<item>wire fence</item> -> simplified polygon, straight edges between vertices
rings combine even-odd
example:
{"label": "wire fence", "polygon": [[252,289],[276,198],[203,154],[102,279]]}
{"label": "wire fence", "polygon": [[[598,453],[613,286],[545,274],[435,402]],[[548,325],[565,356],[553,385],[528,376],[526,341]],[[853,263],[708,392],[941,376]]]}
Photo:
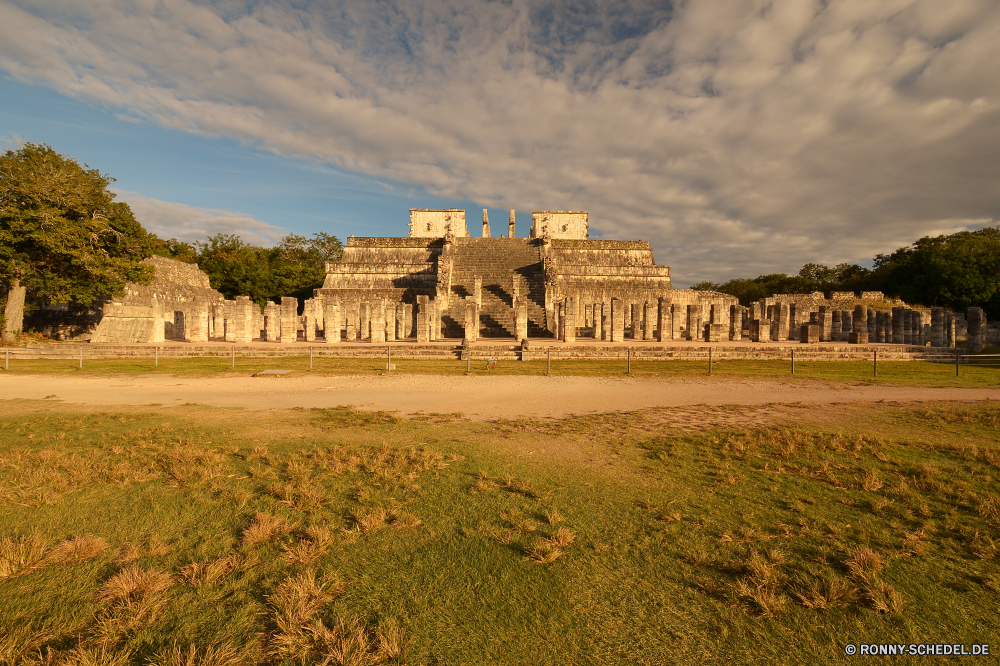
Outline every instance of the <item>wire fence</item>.
{"label": "wire fence", "polygon": [[963,348],[868,348],[726,347],[651,347],[647,346],[583,347],[533,347],[523,350],[519,345],[420,346],[394,345],[325,346],[321,345],[276,347],[252,346],[216,346],[204,347],[164,346],[91,347],[86,345],[58,345],[23,348],[3,348],[3,370],[9,370],[21,361],[62,360],[84,368],[87,363],[111,359],[145,361],[158,368],[161,361],[189,358],[225,358],[234,370],[240,361],[252,359],[308,359],[309,369],[320,359],[384,359],[386,372],[395,370],[394,360],[456,360],[465,364],[467,371],[471,372],[473,364],[494,368],[501,362],[546,361],[546,374],[551,374],[552,365],[578,361],[614,361],[622,364],[627,375],[632,372],[632,363],[654,361],[685,361],[703,363],[709,375],[719,362],[738,360],[787,362],[789,374],[795,375],[796,363],[862,361],[871,362],[871,376],[878,377],[880,362],[907,361],[954,365],[957,377],[961,367],[1000,367],[1000,354],[971,354]]}

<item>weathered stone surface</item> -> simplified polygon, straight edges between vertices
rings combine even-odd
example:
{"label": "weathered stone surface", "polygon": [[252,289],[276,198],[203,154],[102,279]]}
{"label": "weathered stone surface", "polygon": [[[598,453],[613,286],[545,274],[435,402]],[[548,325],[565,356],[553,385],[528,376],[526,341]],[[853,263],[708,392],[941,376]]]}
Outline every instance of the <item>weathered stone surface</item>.
{"label": "weathered stone surface", "polygon": [[328,299],[324,301],[324,339],[327,344],[339,344],[341,341],[341,321],[340,306],[338,301],[334,299]]}
{"label": "weathered stone surface", "polygon": [[618,299],[611,300],[611,342],[624,342],[625,313],[625,303]]}
{"label": "weathered stone surface", "polygon": [[530,238],[540,238],[547,237],[554,239],[586,240],[588,236],[589,216],[587,211],[533,211]]}
{"label": "weathered stone surface", "polygon": [[298,323],[298,299],[294,297],[282,297],[281,302],[280,333],[280,342],[283,344],[292,344],[297,341]]}
{"label": "weathered stone surface", "polygon": [[967,328],[966,339],[968,350],[972,353],[978,353],[982,352],[984,344],[984,323],[985,317],[982,309],[978,307],[970,307],[966,314]]}
{"label": "weathered stone surface", "polygon": [[24,317],[24,306],[26,291],[26,287],[22,286],[10,288],[7,294],[7,300],[4,311],[4,327],[3,332],[10,334],[17,333],[22,330]]}
{"label": "weathered stone surface", "polygon": [[733,305],[731,308],[730,321],[731,319],[730,332],[730,339],[733,341],[738,341],[742,340],[743,324],[743,308],[738,305]]}
{"label": "weathered stone surface", "polygon": [[820,337],[821,327],[817,324],[803,324],[800,328],[800,335],[799,337],[800,343],[815,344],[820,342]]}

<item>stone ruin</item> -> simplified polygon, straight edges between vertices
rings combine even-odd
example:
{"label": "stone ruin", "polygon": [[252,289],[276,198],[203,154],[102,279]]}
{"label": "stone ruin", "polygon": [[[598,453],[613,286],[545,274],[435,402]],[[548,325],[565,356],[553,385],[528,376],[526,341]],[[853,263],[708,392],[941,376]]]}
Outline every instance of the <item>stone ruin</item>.
{"label": "stone ruin", "polygon": [[[505,338],[554,337],[568,342],[582,336],[615,342],[625,340],[722,339],[729,326],[729,313],[737,299],[720,293],[672,289],[669,266],[657,266],[647,241],[589,241],[587,211],[534,211],[530,238],[515,238],[512,211],[506,236],[494,237],[484,209],[482,237],[470,238],[464,230],[464,211],[411,209],[410,237],[349,238],[340,261],[328,263],[325,283],[316,293],[314,312],[336,312],[345,339],[376,342],[413,337],[422,343],[444,338]],[[439,233],[460,218],[462,233]]]}
{"label": "stone ruin", "polygon": [[327,263],[325,284],[301,305],[293,296],[269,303],[262,309],[245,295],[229,300],[210,286],[208,276],[197,266],[158,256],[145,260],[155,268],[155,278],[148,287],[129,283],[123,298],[102,304],[88,329],[76,338],[99,343],[156,343],[171,340],[206,342],[213,340],[242,344],[257,340],[288,344],[303,341],[382,343],[414,338],[420,343],[449,338],[474,342],[481,338],[555,338],[569,343],[581,338],[604,341],[706,341],[889,343],[951,347],[966,336],[973,351],[992,340],[983,310],[971,308],[967,317],[937,308],[910,308],[877,292],[791,295],[775,295],[743,308],[734,297],[716,292],[672,288],[669,266],[657,266],[647,241],[589,241],[587,211],[534,211],[529,238],[514,237],[514,210],[509,217],[507,236],[492,237],[485,209],[483,237],[468,237],[464,209],[410,209],[410,237],[349,237],[340,261]]}

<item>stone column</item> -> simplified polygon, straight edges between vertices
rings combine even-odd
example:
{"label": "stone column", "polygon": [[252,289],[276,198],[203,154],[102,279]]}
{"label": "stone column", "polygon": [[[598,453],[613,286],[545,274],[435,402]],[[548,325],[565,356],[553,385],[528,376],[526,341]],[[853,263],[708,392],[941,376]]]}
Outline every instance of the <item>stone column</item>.
{"label": "stone column", "polygon": [[305,342],[315,342],[316,336],[317,324],[314,309],[310,307],[308,313],[304,313],[303,318],[304,336]]}
{"label": "stone column", "polygon": [[970,352],[975,353],[979,353],[983,351],[984,341],[984,320],[982,308],[977,307],[969,307],[966,317],[967,321],[967,347]]}
{"label": "stone column", "polygon": [[509,219],[508,238],[515,238],[515,210],[511,208]]}
{"label": "stone column", "polygon": [[830,339],[835,342],[841,340],[842,332],[842,312],[839,310],[833,310],[832,317]]}
{"label": "stone column", "polygon": [[624,342],[625,315],[625,302],[617,298],[613,298],[611,302],[611,342]]}
{"label": "stone column", "polygon": [[789,339],[789,309],[788,304],[779,302],[773,306],[773,312],[777,320],[777,325],[776,329],[777,337],[772,339],[779,341],[784,341]]}
{"label": "stone column", "polygon": [[206,301],[200,299],[195,301],[185,314],[185,340],[191,342],[207,342],[209,339],[208,333],[209,323],[210,304]]}
{"label": "stone column", "polygon": [[904,308],[902,312],[903,339],[903,343],[908,345],[913,343],[912,334],[913,325],[912,320],[912,311],[908,309]]}
{"label": "stone column", "polygon": [[384,302],[385,312],[385,338],[387,342],[392,342],[396,341],[397,337],[396,306],[388,302]]}
{"label": "stone column", "polygon": [[236,325],[235,326],[235,341],[240,344],[246,344],[252,342],[253,332],[253,311],[257,306],[252,302],[248,296],[237,296],[234,304]]}
{"label": "stone column", "polygon": [[464,300],[464,338],[471,342],[477,342],[479,329],[476,313],[476,308],[474,298],[470,296],[466,296]]}
{"label": "stone column", "polygon": [[832,313],[828,306],[823,305],[819,307],[819,325],[822,327],[820,341],[823,342],[830,342],[832,339],[832,326],[833,318]]}
{"label": "stone column", "polygon": [[671,321],[672,341],[678,341],[686,338],[686,323],[687,319],[686,306],[674,303],[670,305],[671,311]]}
{"label": "stone column", "polygon": [[527,301],[525,297],[519,297],[516,303],[515,322],[515,336],[517,340],[526,340],[528,336],[528,318]]}
{"label": "stone column", "polygon": [[404,340],[408,337],[406,333],[406,303],[396,303],[396,340]]}
{"label": "stone column", "polygon": [[956,348],[955,319],[953,313],[947,311],[945,319],[945,342],[947,347],[952,348]]}
{"label": "stone column", "polygon": [[905,308],[900,306],[891,308],[891,327],[892,335],[891,342],[894,344],[904,344],[905,340],[904,331],[904,312]]}
{"label": "stone column", "polygon": [[341,342],[340,308],[339,301],[328,296],[324,301],[324,328],[325,342],[328,344],[337,344]]}
{"label": "stone column", "polygon": [[913,327],[912,344],[916,345],[923,346],[924,342],[923,329],[923,312],[919,311],[913,311],[911,318]]}
{"label": "stone column", "polygon": [[280,331],[280,342],[284,344],[292,344],[297,341],[298,319],[297,313],[298,303],[298,299],[294,297],[282,297],[281,302]]}
{"label": "stone column", "polygon": [[642,323],[642,304],[630,304],[631,320],[631,329],[630,333],[633,340],[643,340]]}
{"label": "stone column", "polygon": [[385,301],[381,299],[371,305],[370,343],[375,344],[385,344],[385,332],[386,328],[385,315]]}
{"label": "stone column", "polygon": [[842,341],[849,342],[850,333],[853,331],[853,320],[852,311],[844,309],[841,314],[842,320],[841,333]]}
{"label": "stone column", "polygon": [[655,303],[648,300],[644,304],[643,327],[643,340],[648,341],[654,340],[655,329],[657,321],[657,307]]}
{"label": "stone column", "polygon": [[362,340],[370,340],[371,336],[371,305],[369,301],[365,301],[360,304],[360,314],[359,339]]}
{"label": "stone column", "polygon": [[575,343],[577,334],[577,297],[568,297],[565,303],[564,318],[563,325],[564,333],[563,338],[566,343]]}
{"label": "stone column", "polygon": [[430,341],[430,318],[429,313],[430,305],[428,295],[417,295],[417,302],[416,327],[416,336],[418,344],[425,344]]}
{"label": "stone column", "polygon": [[487,209],[483,209],[483,225],[482,238],[491,238]]}
{"label": "stone column", "polygon": [[416,337],[416,304],[408,303],[404,305],[404,315],[403,319],[404,323],[404,332],[406,338]]}
{"label": "stone column", "polygon": [[742,341],[742,336],[743,316],[742,307],[738,305],[731,306],[730,323],[730,339],[734,341]]}
{"label": "stone column", "polygon": [[263,337],[267,341],[277,341],[280,337],[280,306],[269,300],[264,309],[265,324],[264,327],[265,332]]}
{"label": "stone column", "polygon": [[657,302],[658,312],[657,340],[661,342],[673,340],[673,329],[671,313],[671,304],[663,297],[659,297]]}
{"label": "stone column", "polygon": [[701,340],[701,304],[693,304],[687,306],[687,339],[692,341],[697,340]]}
{"label": "stone column", "polygon": [[602,311],[601,315],[602,319],[602,341],[612,341],[613,337],[612,330],[612,309],[611,302],[610,301],[602,303]]}
{"label": "stone column", "polygon": [[875,315],[875,333],[873,339],[876,343],[880,343],[884,342],[884,333],[885,329],[884,324],[884,316],[882,311],[877,311]]}
{"label": "stone column", "polygon": [[440,321],[438,304],[435,299],[429,299],[427,304],[428,316],[428,339],[432,342],[437,341],[440,336]]}
{"label": "stone column", "polygon": [[864,305],[857,305],[854,309],[852,320],[852,330],[849,337],[850,344],[868,344],[868,333],[867,310]]}
{"label": "stone column", "polygon": [[750,335],[753,342],[765,343],[770,341],[771,325],[771,320],[765,319],[760,319],[751,321]]}
{"label": "stone column", "polygon": [[876,326],[877,322],[875,309],[867,308],[866,311],[867,315],[867,319],[869,342],[878,342],[878,339],[876,335]]}
{"label": "stone column", "polygon": [[350,342],[356,341],[359,337],[359,320],[360,304],[356,301],[350,301],[345,304],[345,339]]}

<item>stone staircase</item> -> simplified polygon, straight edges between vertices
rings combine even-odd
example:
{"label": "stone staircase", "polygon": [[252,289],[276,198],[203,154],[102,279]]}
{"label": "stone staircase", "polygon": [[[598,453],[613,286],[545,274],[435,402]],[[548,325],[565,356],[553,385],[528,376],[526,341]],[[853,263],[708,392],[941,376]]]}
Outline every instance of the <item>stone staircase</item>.
{"label": "stone staircase", "polygon": [[465,297],[474,293],[476,276],[482,279],[482,306],[480,312],[480,335],[484,337],[514,337],[515,331],[513,300],[515,275],[519,276],[522,294],[528,298],[528,336],[533,337],[548,337],[544,304],[544,277],[539,249],[535,242],[528,239],[492,238],[457,238],[453,246],[453,258],[452,287],[449,296],[449,312],[445,319],[445,336],[459,338],[464,336]]}

